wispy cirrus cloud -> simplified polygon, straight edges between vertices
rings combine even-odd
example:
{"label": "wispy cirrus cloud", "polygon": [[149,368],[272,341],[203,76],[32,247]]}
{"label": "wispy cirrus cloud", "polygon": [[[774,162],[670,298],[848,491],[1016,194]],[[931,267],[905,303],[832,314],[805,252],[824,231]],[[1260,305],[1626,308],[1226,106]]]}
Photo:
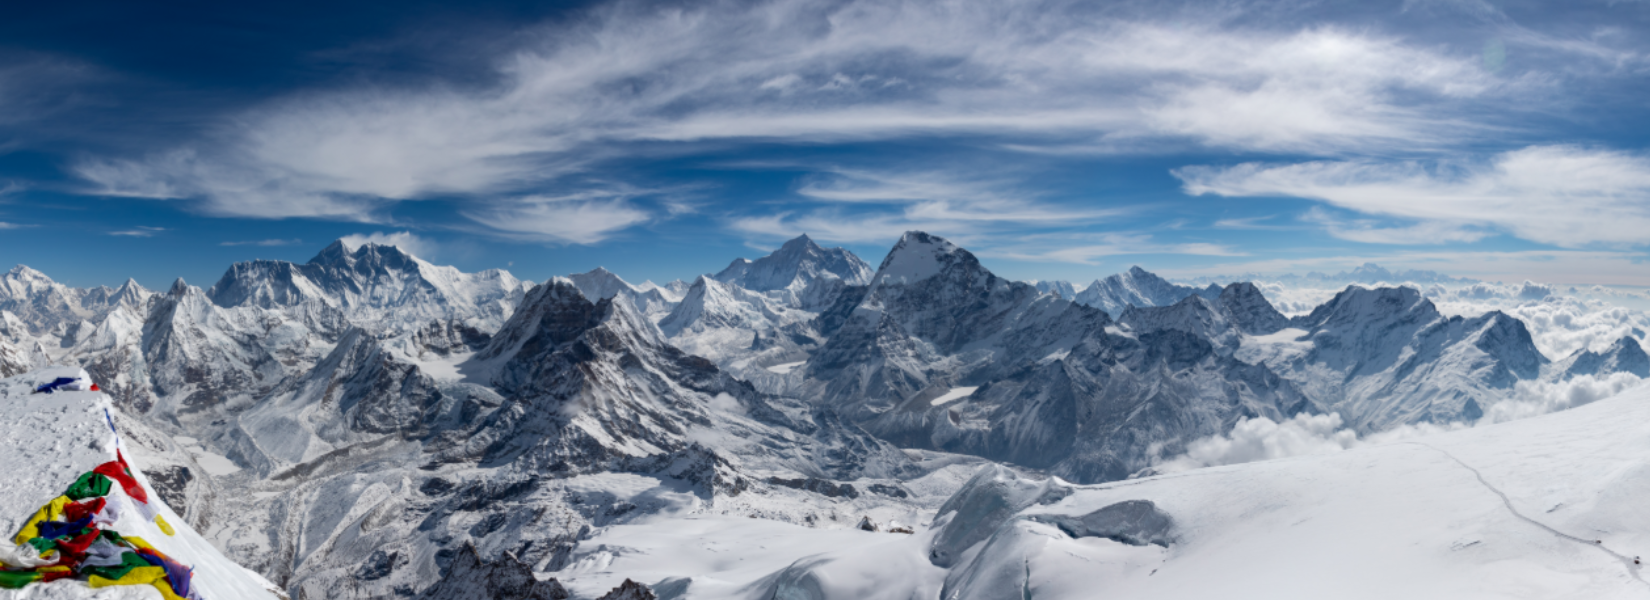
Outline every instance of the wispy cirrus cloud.
{"label": "wispy cirrus cloud", "polygon": [[[479,89],[437,85],[419,89],[358,88],[294,94],[230,117],[210,135],[146,156],[105,156],[78,161],[73,170],[98,195],[191,199],[209,214],[271,218],[298,216],[375,222],[386,205],[440,195],[460,195],[474,205],[462,214],[496,233],[586,243],[658,217],[660,208],[619,201],[546,200],[583,191],[556,184],[648,143],[672,153],[692,153],[708,145],[754,140],[807,143],[955,136],[984,137],[1000,148],[1127,148],[1142,144],[1332,154],[1377,148],[1444,148],[1485,130],[1479,107],[1517,89],[1526,104],[1543,98],[1542,81],[1494,75],[1477,58],[1367,30],[1320,25],[1284,29],[1233,25],[1239,20],[1155,15],[1069,2],[850,1],[772,0],[754,3],[710,2],[686,8],[627,2],[604,4],[575,19],[529,30],[494,62],[497,84]],[[981,200],[934,200],[934,193],[916,190],[931,200],[912,203],[905,216],[873,215],[868,221],[954,223],[988,219]],[[860,181],[847,186],[829,178],[798,192],[820,201],[894,200],[855,196],[922,182]],[[813,217],[806,211],[779,218],[755,217],[739,230],[754,231]],[[1019,212],[1004,215],[1026,220],[1057,215]]]}
{"label": "wispy cirrus cloud", "polygon": [[1029,243],[1009,244],[1002,248],[985,250],[982,255],[1036,262],[1056,262],[1086,265],[1100,264],[1097,259],[1116,256],[1159,255],[1186,255],[1228,257],[1243,256],[1248,254],[1229,245],[1205,242],[1162,242],[1149,233],[1135,232],[1110,232],[1069,237],[1061,236],[1066,239],[1034,239]]}
{"label": "wispy cirrus cloud", "polygon": [[116,230],[107,232],[107,235],[131,237],[152,237],[155,235],[169,230],[169,228],[148,226],[136,226],[135,228],[124,230]]}
{"label": "wispy cirrus cloud", "polygon": [[802,177],[795,191],[798,200],[781,204],[777,212],[736,217],[727,226],[737,233],[771,239],[782,239],[805,233],[824,241],[854,243],[881,242],[898,238],[904,231],[917,230],[940,232],[953,239],[982,249],[1031,230],[1078,227],[1139,211],[1138,207],[1099,208],[1057,203],[1041,197],[1018,179],[1001,175],[909,168],[859,169],[834,168]]}
{"label": "wispy cirrus cloud", "polygon": [[1282,196],[1313,199],[1358,212],[1412,220],[1417,224],[1390,228],[1366,221],[1344,222],[1316,213],[1307,215],[1339,238],[1378,243],[1435,243],[1441,241],[1476,241],[1495,229],[1527,240],[1569,248],[1596,246],[1642,247],[1650,243],[1644,232],[1650,229],[1650,156],[1629,152],[1562,145],[1526,147],[1477,160],[1389,161],[1366,160],[1318,161],[1284,164],[1247,163],[1231,167],[1187,167],[1175,170],[1187,193],[1237,197]]}
{"label": "wispy cirrus cloud", "polygon": [[232,247],[237,246],[248,246],[271,247],[279,246],[298,245],[304,242],[300,239],[266,239],[260,240],[226,241],[220,243],[220,246]]}

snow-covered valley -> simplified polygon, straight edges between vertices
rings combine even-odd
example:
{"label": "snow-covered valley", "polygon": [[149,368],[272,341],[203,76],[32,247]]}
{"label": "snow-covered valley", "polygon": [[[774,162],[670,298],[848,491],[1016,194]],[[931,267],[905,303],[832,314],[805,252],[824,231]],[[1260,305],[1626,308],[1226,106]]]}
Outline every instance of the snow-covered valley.
{"label": "snow-covered valley", "polygon": [[[81,414],[43,401],[108,406],[134,460],[194,545],[174,552],[220,573],[246,567],[289,598],[973,598],[1204,597],[1265,592],[1269,597],[1650,597],[1633,558],[1650,550],[1650,525],[1632,505],[1650,484],[1650,392],[1642,312],[1606,307],[1585,319],[1551,317],[1555,307],[1591,306],[1569,297],[1469,305],[1478,288],[1354,285],[1280,312],[1273,283],[1173,284],[1139,267],[1086,286],[1005,281],[951,241],[912,231],[877,266],[801,236],[768,256],[665,284],[632,284],[604,268],[539,283],[433,265],[391,246],[332,244],[305,265],[271,260],[236,264],[212,287],[71,289],[21,265],[0,278],[0,368],[7,400],[29,414]],[[86,471],[98,442],[32,446],[30,432],[10,432],[14,478],[0,508],[22,519],[68,482],[34,480],[38,462]],[[105,393],[29,394],[58,364],[85,369]],[[0,597],[122,597],[133,592],[63,581],[0,592]],[[39,436],[91,435],[91,422],[58,416],[15,419]]]}

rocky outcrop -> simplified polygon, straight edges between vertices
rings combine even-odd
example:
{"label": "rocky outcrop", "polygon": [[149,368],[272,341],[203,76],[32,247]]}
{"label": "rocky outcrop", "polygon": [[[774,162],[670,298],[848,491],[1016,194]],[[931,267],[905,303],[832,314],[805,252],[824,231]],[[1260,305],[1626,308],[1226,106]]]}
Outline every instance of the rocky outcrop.
{"label": "rocky outcrop", "polygon": [[496,560],[488,561],[481,559],[474,545],[466,543],[454,558],[448,570],[441,579],[418,596],[422,600],[566,600],[572,596],[556,579],[539,580],[535,577],[530,566],[516,558],[513,554],[505,553]]}

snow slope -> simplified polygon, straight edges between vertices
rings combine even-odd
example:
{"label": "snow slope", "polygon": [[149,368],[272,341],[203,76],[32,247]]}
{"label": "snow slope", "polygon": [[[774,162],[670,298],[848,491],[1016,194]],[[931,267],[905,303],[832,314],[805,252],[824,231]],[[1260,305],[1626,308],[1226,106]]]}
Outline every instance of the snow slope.
{"label": "snow slope", "polygon": [[573,590],[604,590],[626,572],[669,598],[959,600],[1099,598],[1170,600],[1243,597],[1369,599],[1414,598],[1583,599],[1650,598],[1650,586],[1635,558],[1650,555],[1650,512],[1642,508],[1650,488],[1650,386],[1640,386],[1623,395],[1577,409],[1519,421],[1322,455],[1214,468],[1092,486],[1029,477],[988,465],[912,535],[810,528],[741,519],[694,517],[667,518],[602,530],[559,576]]}
{"label": "snow slope", "polygon": [[[36,384],[82,373],[78,368],[52,367],[0,380],[0,400],[6,404],[8,418],[0,421],[0,456],[5,456],[0,487],[0,519],[7,536],[16,531],[38,508],[60,494],[81,474],[115,458],[116,439],[107,423],[105,410],[115,411],[107,396],[98,392],[31,393]],[[277,599],[270,582],[230,561],[192,528],[187,521],[164,504],[160,494],[151,494],[151,501],[177,534],[170,537],[130,510],[112,528],[124,534],[140,536],[166,554],[195,568],[194,584],[206,600]],[[148,586],[92,590],[83,582],[69,580],[32,585],[19,590],[0,590],[0,598],[161,598],[158,592]],[[142,470],[144,455],[123,442],[119,446],[139,468],[133,474],[148,490],[156,490]]]}

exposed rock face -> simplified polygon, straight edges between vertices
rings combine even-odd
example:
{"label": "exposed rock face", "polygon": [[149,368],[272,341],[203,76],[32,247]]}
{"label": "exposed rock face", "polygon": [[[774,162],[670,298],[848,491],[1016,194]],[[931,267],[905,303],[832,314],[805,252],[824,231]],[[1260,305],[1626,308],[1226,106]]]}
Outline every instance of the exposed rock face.
{"label": "exposed rock face", "polygon": [[538,580],[534,576],[530,567],[508,552],[493,561],[482,561],[474,544],[466,543],[454,559],[446,575],[419,595],[420,600],[566,600],[572,596],[556,579]]}
{"label": "exposed rock face", "polygon": [[[567,474],[597,470],[623,470],[685,452],[703,455],[704,484],[730,493],[740,486],[717,455],[689,440],[690,429],[729,427],[758,439],[773,433],[748,429],[754,425],[773,426],[809,437],[821,452],[828,450],[836,457],[813,465],[832,473],[883,472],[907,464],[902,454],[835,419],[829,411],[814,410],[801,421],[776,408],[779,399],[764,395],[700,358],[674,348],[622,298],[590,303],[566,280],[554,280],[531,290],[521,309],[474,360],[478,369],[491,364],[496,389],[513,399],[458,448],[449,449],[492,463],[506,461]],[[756,424],[720,421],[716,404],[735,406],[758,419]]]}
{"label": "exposed rock face", "polygon": [[627,579],[620,585],[596,600],[657,600],[658,596],[647,586]]}
{"label": "exposed rock face", "polygon": [[1225,317],[1242,332],[1251,335],[1268,335],[1289,326],[1289,319],[1282,314],[1270,303],[1253,283],[1243,282],[1231,284],[1222,289],[1216,301]]}
{"label": "exposed rock face", "polygon": [[842,497],[851,499],[859,497],[860,493],[852,484],[840,484],[829,480],[814,477],[789,479],[775,476],[767,480],[770,484],[817,493],[832,498]]}
{"label": "exposed rock face", "polygon": [[[1265,368],[1231,359],[1240,334],[1208,299],[1193,296],[1177,306],[1132,310],[1144,333],[1117,332],[1104,312],[1041,293],[1027,284],[1004,281],[983,268],[973,255],[937,237],[913,231],[889,254],[862,300],[807,365],[810,382],[821,401],[838,407],[874,433],[897,444],[965,453],[1048,470],[1080,482],[1120,479],[1150,463],[1145,447],[1173,449],[1193,439],[1224,430],[1240,416],[1278,417],[1312,407],[1293,387]],[[977,388],[962,400],[932,405],[947,389]]]}

